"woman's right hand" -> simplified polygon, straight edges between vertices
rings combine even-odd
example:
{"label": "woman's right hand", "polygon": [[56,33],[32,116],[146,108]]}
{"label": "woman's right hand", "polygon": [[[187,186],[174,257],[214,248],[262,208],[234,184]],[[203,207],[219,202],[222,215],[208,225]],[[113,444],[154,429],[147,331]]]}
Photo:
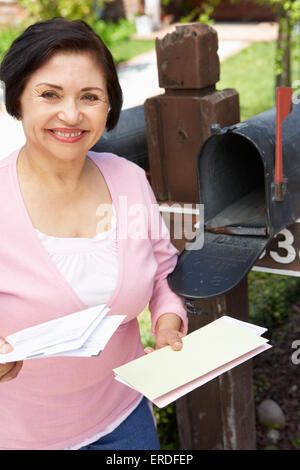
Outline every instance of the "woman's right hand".
{"label": "woman's right hand", "polygon": [[[14,379],[18,374],[22,367],[23,363],[23,361],[19,361],[17,362],[12,362],[4,364],[0,364],[0,383],[8,381]],[[0,354],[10,353],[13,349],[13,347],[2,337],[0,337]]]}

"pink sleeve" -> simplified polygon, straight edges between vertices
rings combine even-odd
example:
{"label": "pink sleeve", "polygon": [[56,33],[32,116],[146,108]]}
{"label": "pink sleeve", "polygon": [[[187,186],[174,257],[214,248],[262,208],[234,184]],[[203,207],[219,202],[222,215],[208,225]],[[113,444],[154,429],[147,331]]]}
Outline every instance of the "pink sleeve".
{"label": "pink sleeve", "polygon": [[165,313],[173,313],[177,315],[182,319],[181,330],[185,335],[187,332],[188,324],[187,315],[183,299],[172,291],[169,286],[167,280],[167,275],[173,271],[176,265],[178,256],[178,251],[170,241],[170,235],[167,227],[160,213],[157,201],[150,185],[146,179],[147,196],[150,198],[150,238],[152,242],[153,249],[158,265],[157,270],[155,275],[153,293],[149,303],[149,309],[151,313],[152,324],[151,333],[155,339],[155,328],[158,318]]}

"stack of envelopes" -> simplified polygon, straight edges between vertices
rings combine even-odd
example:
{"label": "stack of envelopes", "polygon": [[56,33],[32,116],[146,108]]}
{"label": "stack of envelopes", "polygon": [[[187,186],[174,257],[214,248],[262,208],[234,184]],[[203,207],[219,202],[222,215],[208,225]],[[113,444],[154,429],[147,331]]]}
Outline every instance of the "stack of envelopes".
{"label": "stack of envelopes", "polygon": [[77,356],[84,357],[97,356],[104,348],[112,335],[126,316],[120,315],[114,315],[106,316],[109,310],[105,305],[99,305],[45,322],[19,331],[7,337],[6,340],[13,346],[14,350],[10,353],[0,355],[0,363],[4,363],[28,359],[58,356]]}

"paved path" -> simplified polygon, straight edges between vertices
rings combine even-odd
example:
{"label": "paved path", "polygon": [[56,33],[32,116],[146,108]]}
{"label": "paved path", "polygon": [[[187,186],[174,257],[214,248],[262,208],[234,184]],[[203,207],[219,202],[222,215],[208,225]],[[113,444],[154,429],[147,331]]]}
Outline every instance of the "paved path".
{"label": "paved path", "polygon": [[[121,66],[118,71],[120,82],[124,95],[124,108],[129,108],[143,103],[147,98],[164,92],[164,89],[159,88],[158,80],[156,54],[154,50],[137,57],[132,61],[126,65]],[[238,52],[249,45],[250,41],[230,40],[220,40],[219,45],[218,54],[221,61],[230,56]]]}
{"label": "paved path", "polygon": [[[156,58],[155,50],[141,55],[128,62],[119,67],[118,72],[119,77],[124,96],[124,109],[143,104],[146,98],[165,92],[158,85]],[[232,24],[228,23],[214,25],[219,37],[219,47],[218,52],[221,63],[225,59],[246,47],[253,41],[269,41],[276,38],[277,30],[276,25],[267,23],[249,24]],[[21,122],[15,120],[5,113],[0,113],[0,159],[4,157],[24,143],[25,139]],[[159,38],[170,32],[174,31],[175,25],[157,32],[152,33],[152,38],[158,37]]]}
{"label": "paved path", "polygon": [[[124,93],[124,108],[129,108],[144,103],[145,99],[164,92],[158,85],[156,55],[154,50],[150,52],[137,57],[121,67],[119,71],[120,82]],[[252,42],[269,41],[276,39],[277,35],[277,23],[220,23],[212,25],[217,32],[219,41],[218,54],[221,62],[245,48],[249,46]],[[152,38],[152,39],[164,37],[167,33],[172,33],[176,28],[176,24],[161,30],[143,38]]]}

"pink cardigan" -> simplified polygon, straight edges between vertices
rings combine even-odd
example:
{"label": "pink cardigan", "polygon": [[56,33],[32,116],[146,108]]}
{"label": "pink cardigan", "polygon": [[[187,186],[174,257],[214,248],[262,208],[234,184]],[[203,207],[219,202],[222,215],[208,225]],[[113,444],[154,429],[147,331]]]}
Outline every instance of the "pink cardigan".
{"label": "pink cardigan", "polygon": [[[112,369],[144,354],[140,339],[137,317],[149,302],[152,319],[152,334],[160,314],[173,311],[183,319],[183,333],[187,332],[187,321],[182,299],[173,293],[167,285],[166,275],[173,270],[177,260],[177,251],[170,242],[165,225],[160,223],[160,239],[152,230],[160,218],[158,210],[150,211],[156,201],[144,171],[133,163],[112,154],[105,153],[99,154],[91,151],[87,154],[99,167],[109,188],[117,214],[118,277],[117,286],[107,305],[111,308],[109,314],[127,314],[125,319],[99,357],[85,358],[59,357],[24,361],[23,368],[16,379],[0,384],[0,449],[62,449],[76,444],[104,429],[130,408],[140,395],[115,380]],[[16,167],[19,150],[0,162],[0,216],[1,220],[0,247],[0,335],[5,337],[18,330],[87,308],[57,269],[38,237],[31,222],[19,188]],[[134,223],[138,214],[138,224]]]}

